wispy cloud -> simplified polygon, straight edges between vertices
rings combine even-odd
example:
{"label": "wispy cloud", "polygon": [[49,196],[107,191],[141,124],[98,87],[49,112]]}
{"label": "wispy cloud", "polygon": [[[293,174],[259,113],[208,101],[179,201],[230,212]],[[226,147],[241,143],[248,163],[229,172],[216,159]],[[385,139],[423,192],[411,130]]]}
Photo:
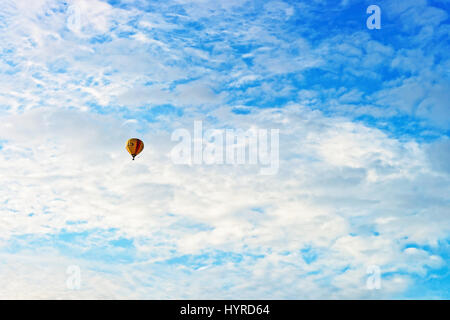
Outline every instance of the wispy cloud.
{"label": "wispy cloud", "polygon": [[[339,5],[323,2],[194,1],[132,2],[76,1],[69,3],[42,1],[2,1],[0,8],[0,196],[0,257],[0,297],[5,298],[380,298],[421,297],[448,298],[449,180],[449,113],[448,43],[441,40],[448,36],[448,3],[440,2],[382,3],[382,30],[366,30],[365,2],[344,1]],[[194,120],[202,120],[206,128],[280,128],[280,167],[277,176],[260,176],[255,166],[212,165],[182,166],[171,163],[171,132],[178,128],[192,129]],[[138,161],[130,162],[123,144],[133,135],[145,140],[145,149]],[[79,291],[66,288],[67,268],[70,264],[80,266],[82,281]],[[374,265],[381,269],[381,290],[367,290],[367,268]],[[441,281],[443,289],[436,289],[433,278]]]}

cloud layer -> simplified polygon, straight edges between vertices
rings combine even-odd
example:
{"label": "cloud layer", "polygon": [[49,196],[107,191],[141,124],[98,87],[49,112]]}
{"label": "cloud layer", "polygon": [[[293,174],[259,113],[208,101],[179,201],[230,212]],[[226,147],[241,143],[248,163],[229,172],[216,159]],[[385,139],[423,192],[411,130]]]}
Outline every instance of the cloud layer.
{"label": "cloud layer", "polygon": [[[0,215],[0,298],[91,298],[184,299],[203,298],[284,299],[448,298],[450,279],[448,273],[450,214],[449,92],[448,59],[448,5],[444,2],[382,3],[382,30],[366,30],[366,2],[347,1],[337,5],[323,2],[195,1],[133,2],[75,1],[69,4],[45,0],[32,2],[2,1],[0,8],[0,83]],[[176,165],[170,160],[171,134],[177,128],[193,129],[194,120],[202,120],[205,128],[280,129],[280,169],[275,176],[263,176],[256,165]],[[145,151],[132,163],[123,145],[130,136],[139,136],[145,143]],[[81,289],[67,288],[68,266],[81,267]],[[371,265],[381,269],[381,289],[371,291],[366,286]]]}

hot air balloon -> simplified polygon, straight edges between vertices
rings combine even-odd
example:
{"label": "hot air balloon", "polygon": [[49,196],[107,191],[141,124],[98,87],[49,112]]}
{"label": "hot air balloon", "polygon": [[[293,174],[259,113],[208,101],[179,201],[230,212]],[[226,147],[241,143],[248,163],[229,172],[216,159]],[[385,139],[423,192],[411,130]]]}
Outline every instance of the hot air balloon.
{"label": "hot air balloon", "polygon": [[127,143],[126,148],[132,157],[133,157],[132,160],[140,153],[141,153],[144,147],[144,143],[140,139],[134,138],[127,140]]}

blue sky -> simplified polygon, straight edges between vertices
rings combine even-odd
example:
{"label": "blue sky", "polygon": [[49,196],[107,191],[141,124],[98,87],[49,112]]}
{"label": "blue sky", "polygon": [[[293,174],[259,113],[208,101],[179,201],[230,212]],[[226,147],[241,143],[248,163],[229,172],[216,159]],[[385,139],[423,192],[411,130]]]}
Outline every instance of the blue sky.
{"label": "blue sky", "polygon": [[[110,1],[8,1],[0,3],[0,231],[0,298],[104,298],[173,299],[177,298],[294,299],[449,299],[450,175],[450,42],[449,0],[373,1],[246,1],[242,0]],[[172,131],[182,128],[192,131],[195,120],[202,120],[204,128],[280,129],[280,164],[278,174],[263,177],[253,165],[176,165],[170,159]],[[140,137],[145,143],[145,151],[133,162],[123,146],[129,137]],[[381,29],[368,29],[366,8],[373,3],[381,8]],[[76,291],[66,286],[68,266],[80,266],[82,286]],[[366,286],[370,266],[377,266],[381,273],[381,288],[370,291]]]}

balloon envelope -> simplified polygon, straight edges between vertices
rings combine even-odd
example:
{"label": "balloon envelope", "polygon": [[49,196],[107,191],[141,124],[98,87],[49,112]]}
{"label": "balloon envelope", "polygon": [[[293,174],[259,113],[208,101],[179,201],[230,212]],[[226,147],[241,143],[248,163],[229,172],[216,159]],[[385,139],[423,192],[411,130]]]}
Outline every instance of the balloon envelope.
{"label": "balloon envelope", "polygon": [[130,139],[127,142],[126,148],[127,150],[133,158],[134,161],[135,156],[136,156],[140,153],[141,153],[144,147],[144,144],[140,139],[134,138]]}

